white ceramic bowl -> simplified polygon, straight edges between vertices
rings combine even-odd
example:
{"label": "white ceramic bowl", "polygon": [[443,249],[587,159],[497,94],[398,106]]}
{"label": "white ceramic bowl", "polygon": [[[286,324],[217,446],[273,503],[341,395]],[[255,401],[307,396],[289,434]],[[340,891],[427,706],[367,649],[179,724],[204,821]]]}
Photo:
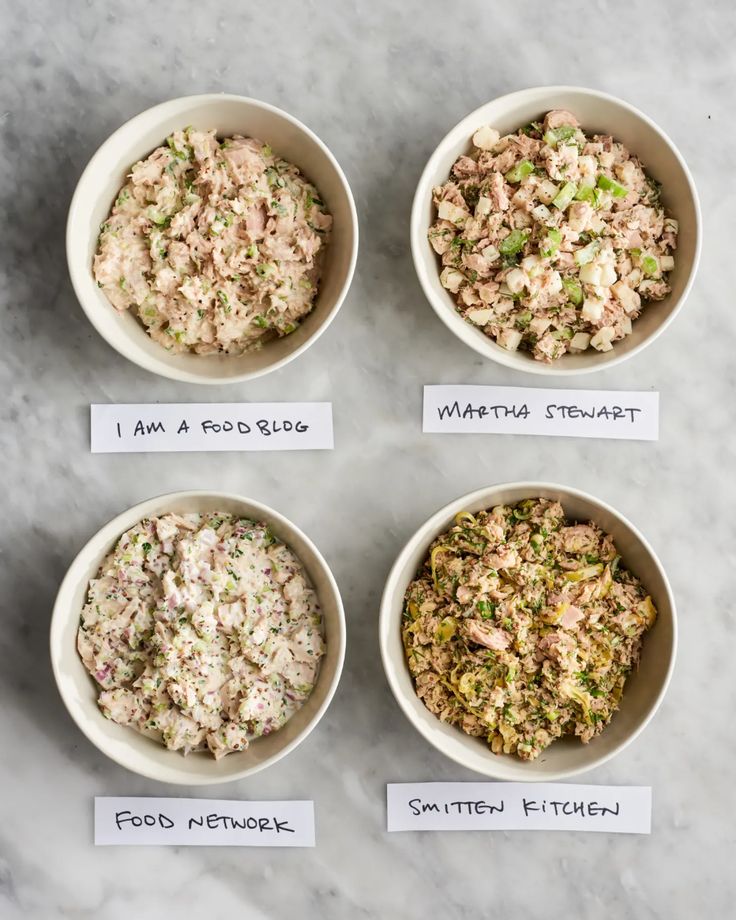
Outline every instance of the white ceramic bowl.
{"label": "white ceramic bowl", "polygon": [[[692,284],[699,260],[701,240],[701,223],[699,203],[692,177],[682,157],[670,139],[646,116],[628,103],[601,92],[575,87],[551,86],[526,89],[500,97],[469,114],[445,136],[430,158],[419,181],[413,204],[411,219],[411,247],[418,278],[431,305],[445,325],[462,341],[483,356],[513,369],[544,375],[576,375],[611,367],[639,352],[665,330],[683,305]],[[550,365],[537,361],[528,353],[508,351],[467,322],[457,313],[452,295],[440,284],[440,262],[426,236],[435,216],[431,188],[447,181],[452,166],[459,155],[470,151],[472,134],[481,126],[490,124],[503,134],[512,132],[552,109],[566,109],[577,115],[585,131],[612,135],[641,159],[648,173],[662,183],[662,200],[665,207],[679,222],[679,237],[675,268],[670,277],[672,291],[664,300],[648,304],[639,319],[635,321],[632,334],[615,344],[612,351],[604,353],[591,349],[576,355],[566,355]]]}
{"label": "white ceramic bowl", "polygon": [[[191,785],[217,784],[243,778],[273,764],[291,751],[309,735],[327,709],[338,684],[344,659],[346,635],[343,606],[337,585],[325,561],[315,546],[295,525],[272,509],[249,499],[227,493],[192,491],[159,496],[132,507],[108,523],[87,543],[70,566],[57,595],[51,624],[50,645],[53,672],[64,703],[79,728],[98,749],[123,767],[149,778],[169,783]],[[306,702],[280,730],[252,742],[247,751],[229,754],[218,762],[207,753],[199,752],[186,755],[171,751],[128,727],[118,725],[103,716],[98,708],[96,687],[77,653],[76,638],[89,580],[95,575],[103,559],[124,532],[142,519],[169,511],[190,512],[225,511],[268,523],[274,533],[295,552],[304,565],[321,604],[327,648],[314,690]]]}
{"label": "white ceramic bowl", "polygon": [[[66,237],[67,257],[72,283],[80,304],[95,328],[112,347],[142,368],[165,377],[193,383],[218,384],[249,380],[281,367],[308,348],[324,332],[340,308],[352,280],[358,249],[358,223],[354,200],[344,173],[325,144],[304,125],[284,111],[260,101],[235,95],[211,94],[174,99],[146,110],[123,125],[95,153],[80,178],[70,206]],[[219,136],[243,135],[255,137],[269,144],[278,155],[298,166],[319,191],[334,220],[333,231],[325,255],[322,277],[315,307],[294,333],[268,343],[262,350],[241,356],[171,354],[150,338],[130,311],[120,314],[111,305],[93,279],[92,264],[100,229],[132,165],[163,143],[168,134],[189,125],[203,130],[216,129]]]}
{"label": "white ceramic bowl", "polygon": [[[383,663],[390,686],[402,710],[412,724],[427,741],[458,764],[493,778],[509,781],[556,781],[600,766],[631,743],[654,715],[668,686],[676,655],[677,633],[675,604],[667,578],[653,550],[635,527],[611,507],[586,493],[560,485],[534,482],[516,482],[488,487],[459,498],[438,511],[414,534],[401,552],[389,575],[381,602],[379,634]],[[534,497],[541,497],[560,501],[568,517],[583,521],[592,520],[613,536],[623,562],[642,581],[657,607],[658,619],[644,639],[640,667],[628,677],[619,710],[602,733],[588,744],[569,738],[557,740],[534,761],[525,762],[513,755],[494,755],[483,740],[465,734],[458,728],[443,723],[427,709],[416,695],[405,657],[401,636],[401,624],[404,594],[424,560],[431,542],[451,526],[457,513],[464,510],[473,512]]]}

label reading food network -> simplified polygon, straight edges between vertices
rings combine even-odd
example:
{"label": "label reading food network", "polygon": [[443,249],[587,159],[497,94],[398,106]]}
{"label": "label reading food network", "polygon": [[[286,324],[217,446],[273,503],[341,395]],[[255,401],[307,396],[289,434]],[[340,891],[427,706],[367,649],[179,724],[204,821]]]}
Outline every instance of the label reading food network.
{"label": "label reading food network", "polygon": [[659,394],[655,392],[631,392],[486,386],[480,385],[426,385],[424,391],[423,432],[428,433],[465,433],[516,434],[644,440],[658,440]]}
{"label": "label reading food network", "polygon": [[315,847],[314,805],[312,801],[291,801],[257,802],[201,799],[138,797],[96,797],[94,820],[95,845],[245,846],[282,847]]}
{"label": "label reading food network", "polygon": [[91,404],[91,452],[96,453],[137,452],[224,451],[316,450],[333,449],[332,405],[328,402],[282,403],[161,404]]}
{"label": "label reading food network", "polygon": [[635,786],[606,786],[562,784],[489,783],[437,783],[393,783],[387,786],[387,828],[389,832],[408,831],[513,830],[556,830],[643,834],[651,833],[651,788]]}

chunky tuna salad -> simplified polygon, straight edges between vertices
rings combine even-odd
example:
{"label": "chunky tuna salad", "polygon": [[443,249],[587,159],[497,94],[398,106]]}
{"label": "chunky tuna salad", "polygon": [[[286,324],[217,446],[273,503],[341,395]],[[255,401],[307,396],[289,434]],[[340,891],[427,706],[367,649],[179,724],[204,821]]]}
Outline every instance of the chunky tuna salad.
{"label": "chunky tuna salad", "polygon": [[514,754],[531,761],[556,739],[569,734],[586,743],[602,731],[617,710],[627,675],[638,663],[642,637],[655,621],[656,609],[640,582],[622,564],[612,539],[593,524],[567,521],[560,503],[532,498],[513,506],[500,506],[476,514],[458,513],[455,525],[433,542],[427,559],[406,592],[402,631],[407,660],[418,696],[433,714],[471,735],[484,738],[494,753]]}
{"label": "chunky tuna salad", "polygon": [[174,133],[146,159],[135,164],[101,231],[93,268],[94,278],[117,311],[133,310],[153,339],[172,352],[239,354],[260,347],[269,339],[290,334],[313,308],[319,281],[322,255],[332,222],[316,189],[304,178],[297,167],[277,157],[268,146],[255,139],[236,136],[219,141],[212,131],[185,130]]}
{"label": "chunky tuna salad", "polygon": [[549,363],[568,353],[580,353],[591,347],[605,353],[628,334],[647,301],[661,300],[671,291],[667,276],[673,268],[678,226],[661,205],[659,184],[647,175],[638,159],[610,136],[586,134],[570,111],[550,111],[543,119],[504,137],[488,125],[475,132],[471,154],[458,157],[447,183],[433,189],[437,218],[429,232],[430,243],[442,259],[441,283],[455,298],[459,314],[507,350],[527,349],[535,359]]}
{"label": "chunky tuna salad", "polygon": [[299,559],[262,524],[223,513],[170,515],[144,520],[124,534],[90,583],[78,634],[78,651],[99,689],[98,705],[106,717],[160,741],[170,750],[191,751],[208,750],[218,759],[231,752],[244,750],[252,739],[277,730],[300,708],[312,691],[324,650],[319,603]]}

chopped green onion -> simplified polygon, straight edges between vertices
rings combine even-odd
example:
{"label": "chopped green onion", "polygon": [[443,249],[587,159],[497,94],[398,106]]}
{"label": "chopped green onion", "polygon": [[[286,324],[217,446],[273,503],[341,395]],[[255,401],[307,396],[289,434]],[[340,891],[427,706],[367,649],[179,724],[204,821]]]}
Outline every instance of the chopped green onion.
{"label": "chopped green onion", "polygon": [[651,276],[657,274],[659,270],[659,265],[657,259],[652,256],[644,256],[641,260],[641,268],[644,273]]}
{"label": "chopped green onion", "polygon": [[520,252],[523,248],[527,241],[531,231],[528,229],[525,230],[513,229],[506,238],[499,243],[498,248],[500,253],[504,255],[514,255]]}
{"label": "chopped green onion", "polygon": [[524,178],[532,173],[535,167],[529,160],[522,160],[508,171],[505,175],[505,179],[512,183],[519,183]]}
{"label": "chopped green onion", "polygon": [[268,322],[264,316],[258,315],[253,320],[254,324],[260,328],[268,328]]}
{"label": "chopped green onion", "polygon": [[562,281],[563,287],[569,299],[575,306],[579,306],[583,303],[584,297],[581,284],[576,280],[572,278],[563,278]]}
{"label": "chopped green onion", "polygon": [[577,186],[571,182],[566,182],[564,186],[563,186],[552,201],[552,205],[556,207],[561,211],[566,209],[573,200],[577,191]]}
{"label": "chopped green onion", "polygon": [[187,152],[179,150],[176,146],[172,136],[167,138],[166,142],[169,147],[174,155],[178,159],[186,160],[189,158],[189,154]]}
{"label": "chopped green onion", "polygon": [[605,191],[610,191],[615,198],[625,198],[628,194],[628,189],[615,180],[605,175],[600,175],[597,180],[597,184],[599,188]]}

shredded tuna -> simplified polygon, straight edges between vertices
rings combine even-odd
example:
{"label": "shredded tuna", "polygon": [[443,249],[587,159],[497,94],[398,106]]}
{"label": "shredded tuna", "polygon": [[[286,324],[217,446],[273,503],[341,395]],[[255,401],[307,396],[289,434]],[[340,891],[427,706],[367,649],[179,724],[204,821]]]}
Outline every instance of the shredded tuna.
{"label": "shredded tuna", "polygon": [[429,555],[406,592],[402,633],[408,663],[418,696],[432,713],[472,735],[484,738],[495,753],[514,753],[523,759],[533,759],[557,738],[571,734],[586,742],[602,731],[617,710],[627,675],[637,665],[643,636],[656,619],[656,609],[638,579],[621,565],[613,540],[592,523],[569,524],[559,503],[532,498],[513,507],[501,506],[477,514],[461,513],[452,527],[433,542]]}
{"label": "shredded tuna", "polygon": [[159,740],[171,750],[208,750],[217,758],[246,748],[250,740],[281,728],[312,692],[324,647],[319,604],[300,561],[265,525],[223,514],[166,515],[141,522],[122,536],[89,585],[78,634],[78,651],[100,689],[98,704],[107,718]]}
{"label": "shredded tuna", "polygon": [[429,231],[430,242],[442,260],[441,284],[454,295],[459,314],[504,348],[529,350],[537,360],[551,363],[569,352],[578,353],[590,347],[606,352],[632,331],[632,324],[648,301],[660,300],[670,294],[669,274],[673,268],[678,226],[661,205],[659,185],[645,173],[640,161],[610,136],[587,136],[572,113],[557,110],[513,134],[502,137],[489,126],[476,131],[471,154],[458,157],[447,183],[432,190],[438,218]]}
{"label": "shredded tuna", "polygon": [[133,165],[127,184],[120,190],[107,221],[103,223],[93,267],[94,277],[112,305],[121,312],[132,309],[153,339],[172,352],[239,354],[262,346],[270,338],[291,334],[313,307],[318,289],[322,256],[333,223],[317,191],[302,175],[297,167],[275,156],[269,147],[257,140],[238,136],[219,141],[214,133],[187,129],[175,133],[145,160]]}

